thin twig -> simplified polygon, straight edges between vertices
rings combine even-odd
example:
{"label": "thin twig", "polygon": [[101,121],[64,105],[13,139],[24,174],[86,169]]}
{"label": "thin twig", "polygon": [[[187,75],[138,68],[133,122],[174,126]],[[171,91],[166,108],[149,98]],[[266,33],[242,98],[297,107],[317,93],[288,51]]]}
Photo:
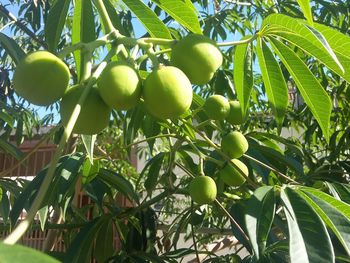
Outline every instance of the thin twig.
{"label": "thin twig", "polygon": [[1,4],[0,5],[0,13],[1,13],[16,24],[17,26],[34,40],[46,49],[47,48],[47,44],[42,40],[38,38],[34,32],[33,32],[28,28],[13,15],[6,7]]}
{"label": "thin twig", "polygon": [[[191,227],[191,232],[192,236],[193,244],[194,247],[197,260],[198,263],[200,263],[200,260],[198,252],[197,242],[196,242],[194,230],[193,224],[192,222],[190,223]],[[191,201],[191,209],[192,217],[194,213],[193,206],[193,201]]]}

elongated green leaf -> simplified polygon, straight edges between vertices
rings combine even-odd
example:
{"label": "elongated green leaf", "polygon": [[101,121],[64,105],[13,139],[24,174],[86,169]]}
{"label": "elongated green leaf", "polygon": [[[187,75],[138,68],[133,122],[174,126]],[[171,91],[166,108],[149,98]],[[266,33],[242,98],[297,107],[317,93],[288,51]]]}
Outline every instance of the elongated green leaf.
{"label": "elongated green leaf", "polygon": [[[75,2],[73,19],[72,30],[72,44],[75,44],[79,42],[83,42],[86,43],[94,40],[96,37],[94,17],[91,0],[76,0]],[[78,80],[80,80],[81,72],[83,75],[83,68],[84,62],[81,54],[81,50],[74,51],[74,57],[75,61]]]}
{"label": "elongated green leaf", "polygon": [[0,150],[1,150],[9,154],[14,157],[18,160],[20,160],[24,155],[17,147],[0,137]]}
{"label": "elongated green leaf", "polygon": [[175,20],[188,29],[192,32],[195,33],[202,34],[198,18],[197,16],[198,12],[190,0],[180,0],[182,1],[174,0],[155,0],[153,2],[175,19]]}
{"label": "elongated green leaf", "polygon": [[[343,66],[345,71],[343,75],[341,75],[346,81],[350,83],[350,37],[342,33],[327,26],[315,23],[315,28],[320,32],[321,32],[326,39],[330,46],[334,51],[340,62]],[[334,72],[338,73],[337,71]]]}
{"label": "elongated green leaf", "polygon": [[111,19],[113,26],[122,34],[126,36],[131,36],[129,31],[124,28],[121,22],[121,20],[116,10],[111,2],[111,0],[103,0],[104,4],[108,14]]}
{"label": "elongated green leaf", "polygon": [[329,140],[329,134],[330,116],[332,108],[332,104],[330,98],[324,89],[312,73],[305,64],[291,49],[281,42],[273,38],[269,38],[270,42],[274,49],[277,54],[292,76],[298,88],[302,95],[305,102],[308,106],[316,119],[321,128],[324,135],[327,141]]}
{"label": "elongated green leaf", "polygon": [[288,224],[289,232],[289,248],[290,258],[292,263],[335,263],[335,258],[333,248],[328,232],[324,224],[318,215],[306,201],[298,194],[293,190],[289,188],[286,188],[281,191],[281,195]]}
{"label": "elongated green leaf", "polygon": [[91,164],[93,164],[93,154],[94,146],[96,139],[96,134],[92,135],[81,135],[82,140],[85,148],[88,154],[89,159]]}
{"label": "elongated green leaf", "polygon": [[106,222],[106,218],[97,217],[92,221],[86,224],[80,231],[74,239],[70,245],[68,250],[66,253],[64,263],[85,263],[90,262],[91,258],[91,249],[95,238],[98,232],[102,225]]}
{"label": "elongated green leaf", "polygon": [[264,35],[275,35],[283,38],[289,42],[297,46],[312,56],[313,56],[330,69],[340,75],[344,75],[345,67],[346,65],[340,61],[339,57],[337,56],[325,37],[320,32],[313,28],[307,25],[304,20],[296,19],[285,15],[279,14],[273,14],[264,19],[263,23],[263,27],[266,26]]}
{"label": "elongated green leaf", "polygon": [[316,197],[319,198],[328,203],[332,206],[334,207],[343,214],[349,219],[350,219],[350,205],[331,196],[325,193],[314,188],[308,187],[302,187],[301,190],[308,194],[311,194]]}
{"label": "elongated green leaf", "polygon": [[2,243],[0,243],[0,247],[1,263],[15,263],[19,262],[34,263],[59,263],[59,261],[41,252],[31,248],[19,245],[10,245]]}
{"label": "elongated green leaf", "polygon": [[257,189],[252,196],[248,201],[245,216],[245,220],[247,228],[247,232],[256,258],[258,259],[261,257],[266,245],[266,239],[271,227],[272,222],[274,214],[275,206],[273,188],[269,186],[264,186]]}
{"label": "elongated green leaf", "polygon": [[145,27],[148,32],[152,37],[156,37],[170,39],[172,38],[170,32],[166,26],[164,24],[151,9],[140,0],[122,0],[125,4],[136,16]]}
{"label": "elongated green leaf", "polygon": [[51,8],[45,24],[45,33],[46,41],[48,45],[48,50],[54,52],[59,42],[60,38],[66,19],[70,3],[70,0],[56,0],[52,6]]}
{"label": "elongated green leaf", "polygon": [[297,191],[315,210],[322,219],[326,224],[334,233],[337,237],[343,246],[348,255],[350,256],[350,231],[349,233],[350,225],[350,220],[345,217],[345,216],[332,206],[326,202],[321,199],[314,196],[310,194],[307,194],[302,191]]}
{"label": "elongated green leaf", "polygon": [[310,4],[310,0],[297,0],[297,1],[303,12],[305,18],[306,18],[310,25],[313,25],[313,18]]}
{"label": "elongated green leaf", "polygon": [[99,262],[109,262],[106,260],[112,256],[114,251],[113,242],[114,237],[113,232],[113,221],[111,220],[106,220],[102,225],[98,233],[96,238],[95,253],[95,257],[98,263]]}
{"label": "elongated green leaf", "polygon": [[7,53],[12,59],[15,63],[16,64],[25,56],[25,52],[22,49],[16,42],[14,39],[10,38],[4,34],[2,33],[0,33],[0,45]]}
{"label": "elongated green leaf", "polygon": [[340,199],[346,203],[350,204],[350,186],[347,184],[336,183],[332,183],[332,187],[333,186],[340,197]]}
{"label": "elongated green leaf", "polygon": [[[243,115],[245,115],[249,104],[249,100],[253,85],[252,59],[252,46],[250,42],[246,44],[237,46],[235,51],[234,58],[234,84],[238,99],[240,103]],[[242,39],[248,38],[252,36],[247,36]]]}
{"label": "elongated green leaf", "polygon": [[134,189],[133,186],[130,182],[120,175],[111,171],[104,169],[100,169],[98,177],[109,184],[127,197],[129,198],[129,200],[138,202],[139,198]]}
{"label": "elongated green leaf", "polygon": [[263,39],[259,38],[257,41],[257,45],[256,49],[259,63],[265,87],[268,98],[273,108],[277,123],[280,127],[282,125],[285,113],[288,103],[288,88],[280,67],[269,47],[266,44]]}
{"label": "elongated green leaf", "polygon": [[148,173],[144,185],[146,189],[148,192],[152,192],[156,186],[159,178],[160,176],[160,169],[161,169],[164,158],[166,156],[165,153],[161,152],[153,158],[147,163],[151,163],[149,167]]}

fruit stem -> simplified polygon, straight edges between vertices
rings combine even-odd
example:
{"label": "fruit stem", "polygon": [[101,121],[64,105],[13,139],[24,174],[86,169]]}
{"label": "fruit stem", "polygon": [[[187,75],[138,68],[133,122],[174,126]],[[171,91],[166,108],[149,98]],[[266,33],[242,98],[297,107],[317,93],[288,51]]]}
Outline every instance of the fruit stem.
{"label": "fruit stem", "polygon": [[87,51],[83,53],[83,66],[82,73],[81,77],[80,82],[86,81],[91,76],[92,64],[92,60],[91,62],[92,57],[92,53],[88,51]]}
{"label": "fruit stem", "polygon": [[175,134],[161,134],[159,135],[148,137],[145,139],[135,142],[129,144],[123,147],[125,149],[129,148],[135,145],[145,142],[159,138],[168,137],[172,137],[177,138],[179,137]]}
{"label": "fruit stem", "polygon": [[[153,52],[154,55],[157,55],[171,52],[171,51],[170,47],[169,49],[165,49],[158,51]],[[137,63],[139,64],[143,62],[143,61],[149,57],[149,56],[150,55],[146,54],[141,56],[137,59]]]}
{"label": "fruit stem", "polygon": [[290,178],[284,174],[280,172],[276,169],[258,160],[253,157],[250,156],[246,154],[243,154],[243,157],[252,161],[256,163],[261,166],[262,166],[274,172],[280,176],[288,181],[292,182],[296,184],[300,184],[300,183]]}
{"label": "fruit stem", "polygon": [[159,62],[157,57],[154,53],[153,47],[152,46],[148,48],[146,52],[147,52],[148,56],[150,59],[152,63],[154,69],[157,69],[159,66]]}
{"label": "fruit stem", "polygon": [[154,45],[167,45],[171,47],[172,46],[175,44],[176,44],[177,40],[170,39],[156,38],[141,38],[137,40],[137,43],[141,45],[153,44]]}
{"label": "fruit stem", "polygon": [[217,45],[222,47],[227,46],[233,46],[245,44],[253,42],[258,36],[259,35],[255,34],[253,36],[247,39],[237,41],[225,42],[217,43]]}
{"label": "fruit stem", "polygon": [[103,0],[93,0],[94,3],[102,20],[102,22],[105,28],[106,33],[114,32],[118,32],[117,31],[114,27],[112,22],[110,18],[103,2]]}
{"label": "fruit stem", "polygon": [[15,228],[13,232],[4,239],[4,243],[9,244],[15,244],[23,235],[26,232],[34,218],[42,203],[50,186],[52,180],[55,173],[56,167],[68,141],[73,130],[75,124],[80,113],[81,107],[85,100],[90,90],[95,82],[97,78],[101,73],[106,64],[107,63],[103,62],[98,67],[90,79],[80,97],[77,104],[76,104],[65,129],[51,162],[46,175],[40,187],[36,197],[31,206],[29,210],[25,219],[19,223],[19,225]]}

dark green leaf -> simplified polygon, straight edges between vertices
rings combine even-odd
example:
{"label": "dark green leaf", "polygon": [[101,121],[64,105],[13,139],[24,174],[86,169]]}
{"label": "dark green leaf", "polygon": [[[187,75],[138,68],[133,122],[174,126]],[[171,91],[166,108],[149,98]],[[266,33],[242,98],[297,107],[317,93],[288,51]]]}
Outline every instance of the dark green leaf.
{"label": "dark green leaf", "polygon": [[[253,81],[252,60],[252,44],[250,43],[237,46],[235,51],[234,58],[234,84],[238,99],[240,103],[243,115],[245,115],[249,105],[249,100],[253,85],[254,79]],[[252,36],[247,36],[242,39],[246,39]]]}
{"label": "dark green leaf", "polygon": [[333,248],[327,229],[317,213],[312,208],[299,194],[290,188],[286,188],[281,191],[281,195],[288,224],[289,232],[289,250],[291,262],[316,263],[335,263],[335,258]]}
{"label": "dark green leaf", "polygon": [[51,8],[45,24],[45,32],[46,42],[48,45],[48,50],[52,52],[56,51],[56,48],[59,42],[61,35],[66,19],[68,11],[70,4],[71,0],[56,0],[53,4]]}
{"label": "dark green leaf", "polygon": [[299,57],[288,47],[284,44],[278,40],[274,38],[269,38],[270,42],[272,45],[275,51],[292,76],[298,88],[302,95],[305,102],[309,107],[321,128],[324,135],[327,141],[329,140],[329,134],[330,116],[332,108],[332,104],[330,98],[324,89],[309,69]]}
{"label": "dark green leaf", "polygon": [[25,52],[22,49],[17,43],[14,39],[10,38],[4,34],[2,33],[0,33],[0,45],[7,53],[13,60],[15,64],[19,64],[17,63],[25,56]]}

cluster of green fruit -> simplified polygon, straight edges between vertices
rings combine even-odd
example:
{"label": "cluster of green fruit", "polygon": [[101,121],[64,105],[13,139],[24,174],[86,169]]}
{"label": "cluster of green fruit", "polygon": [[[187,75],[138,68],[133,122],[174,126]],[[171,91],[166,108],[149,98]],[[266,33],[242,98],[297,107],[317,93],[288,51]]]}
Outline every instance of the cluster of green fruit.
{"label": "cluster of green fruit", "polygon": [[[82,134],[97,134],[108,125],[111,109],[122,110],[129,110],[137,104],[142,96],[146,110],[154,116],[160,119],[178,118],[190,108],[192,101],[192,84],[202,85],[208,82],[222,63],[222,55],[215,42],[202,35],[193,34],[185,37],[175,44],[172,49],[171,66],[160,65],[149,74],[142,85],[139,75],[132,65],[125,62],[112,62],[108,64],[97,81],[97,85],[93,87],[81,108],[80,114],[73,131]],[[19,95],[34,104],[44,106],[49,105],[62,98],[60,110],[62,123],[66,125],[84,89],[84,85],[77,85],[68,89],[70,76],[68,67],[56,56],[46,51],[37,51],[26,56],[18,65],[14,75],[14,88]]]}
{"label": "cluster of green fruit", "polygon": [[[227,134],[222,138],[221,143],[221,151],[225,154],[230,158],[231,158],[230,162],[226,162],[224,166],[218,171],[219,179],[223,181],[226,184],[230,186],[238,187],[244,184],[249,174],[248,167],[242,162],[238,159],[248,150],[248,142],[243,134],[237,131],[234,131]],[[193,179],[190,183],[189,187],[189,191],[190,195],[195,202],[199,204],[208,204],[212,202],[216,199],[217,193],[217,187],[214,179],[209,176],[198,176]]]}

